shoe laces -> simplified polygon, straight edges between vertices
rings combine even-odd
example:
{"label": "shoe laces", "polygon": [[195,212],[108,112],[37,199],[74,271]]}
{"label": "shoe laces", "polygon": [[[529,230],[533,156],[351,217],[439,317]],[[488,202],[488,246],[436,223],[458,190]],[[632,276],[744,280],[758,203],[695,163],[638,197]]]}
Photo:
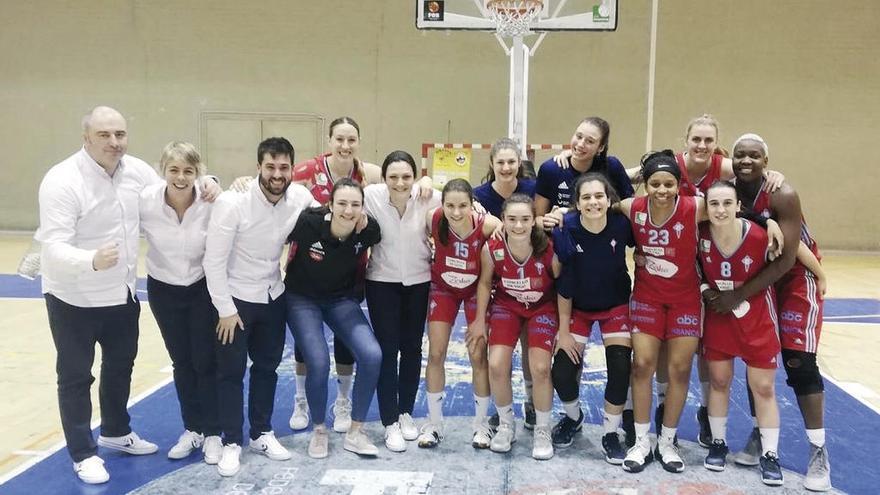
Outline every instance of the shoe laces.
{"label": "shoe laces", "polygon": [[350,414],[352,410],[352,405],[350,400],[346,399],[338,399],[334,405],[334,411],[337,416],[344,414]]}
{"label": "shoe laces", "polygon": [[815,471],[822,475],[826,475],[828,471],[828,466],[827,451],[824,446],[822,447],[815,447],[812,455],[810,461],[808,470],[816,465]]}
{"label": "shoe laces", "polygon": [[551,435],[548,427],[537,427],[534,434],[535,436],[535,441],[550,442],[551,440]]}

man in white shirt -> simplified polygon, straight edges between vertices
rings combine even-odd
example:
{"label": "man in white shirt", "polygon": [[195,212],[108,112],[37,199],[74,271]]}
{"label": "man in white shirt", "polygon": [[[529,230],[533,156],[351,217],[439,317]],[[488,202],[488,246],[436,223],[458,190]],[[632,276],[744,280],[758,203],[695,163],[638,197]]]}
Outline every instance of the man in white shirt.
{"label": "man in white shirt", "polygon": [[277,378],[276,369],[281,360],[285,337],[286,308],[280,263],[283,247],[301,212],[308,206],[320,206],[305,187],[291,183],[293,148],[287,139],[274,137],[260,143],[257,153],[259,177],[242,193],[224,192],[214,206],[208,229],[204,267],[209,292],[220,317],[217,327],[218,389],[219,416],[224,445],[218,469],[221,476],[233,476],[239,471],[241,447],[243,439],[243,380],[248,356],[251,360],[248,410],[250,429],[250,449],[274,460],[290,460],[290,454],[275,438],[271,424]]}
{"label": "man in white shirt", "polygon": [[139,230],[138,217],[138,194],[143,187],[160,180],[155,171],[144,162],[127,154],[127,123],[118,111],[108,107],[96,107],[83,121],[84,148],[48,170],[41,184],[39,193],[40,227],[35,237],[42,245],[42,289],[46,302],[50,326],[57,353],[58,397],[63,430],[75,472],[85,483],[102,483],[110,479],[91,433],[91,412],[90,387],[95,378],[91,375],[96,343],[102,346],[102,359],[99,395],[101,414],[101,425],[97,445],[137,455],[155,453],[158,446],[142,439],[132,431],[126,405],[129,398],[132,368],[137,351],[139,305],[135,290]]}

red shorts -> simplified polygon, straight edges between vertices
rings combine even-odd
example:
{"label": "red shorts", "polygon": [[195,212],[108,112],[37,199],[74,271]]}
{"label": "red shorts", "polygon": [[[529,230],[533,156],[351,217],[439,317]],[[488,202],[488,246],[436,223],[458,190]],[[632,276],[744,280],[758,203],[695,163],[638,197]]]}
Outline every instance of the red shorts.
{"label": "red shorts", "polygon": [[631,336],[630,332],[629,311],[629,306],[625,304],[603,311],[595,311],[591,312],[572,309],[571,328],[572,337],[579,343],[586,343],[591,332],[592,327],[595,322],[598,322],[603,339],[621,337],[629,339]]}
{"label": "red shorts", "polygon": [[558,327],[558,318],[556,304],[552,302],[527,311],[528,312],[510,308],[502,304],[492,304],[489,314],[489,334],[488,345],[503,345],[515,347],[525,323],[529,348],[541,348],[552,353],[556,334]]}
{"label": "red shorts", "polygon": [[430,296],[428,322],[438,321],[453,325],[459,310],[463,302],[465,313],[466,321],[469,325],[475,319],[476,313],[476,291],[460,292],[456,291],[452,291],[445,287],[432,283],[430,289]]}
{"label": "red shorts", "polygon": [[775,354],[770,357],[757,357],[756,355],[746,356],[736,356],[724,353],[724,352],[711,349],[704,345],[702,349],[702,355],[705,360],[710,361],[722,361],[734,359],[736,357],[741,357],[748,366],[753,368],[768,369],[777,369],[777,355]]}
{"label": "red shorts", "polygon": [[779,327],[781,346],[785,349],[813,353],[817,352],[819,339],[821,331],[824,300],[819,292],[818,286],[815,276],[800,264],[796,264],[775,286],[778,304]]}
{"label": "red shorts", "polygon": [[756,368],[773,369],[777,368],[777,356],[780,351],[780,343],[776,331],[774,314],[771,309],[763,312],[760,316],[754,315],[745,320],[739,319],[731,313],[725,314],[707,313],[701,351],[704,358],[711,361],[728,360],[738,356],[749,366]]}
{"label": "red shorts", "polygon": [[662,341],[680,337],[693,337],[700,338],[702,334],[703,306],[701,300],[686,303],[660,304],[638,299],[634,293],[629,304],[630,313],[629,317],[632,327],[632,333],[642,333],[654,336]]}

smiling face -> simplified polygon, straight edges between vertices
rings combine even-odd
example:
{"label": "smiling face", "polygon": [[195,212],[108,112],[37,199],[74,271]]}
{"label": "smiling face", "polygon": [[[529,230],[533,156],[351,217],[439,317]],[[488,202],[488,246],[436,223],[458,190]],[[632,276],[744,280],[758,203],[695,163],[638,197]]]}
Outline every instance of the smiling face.
{"label": "smiling face", "polygon": [[707,124],[697,124],[692,126],[687,137],[687,150],[688,158],[695,163],[703,164],[708,163],[717,147],[717,131],[714,126]]}
{"label": "smiling face", "polygon": [[329,140],[329,146],[332,156],[336,159],[346,161],[352,160],[357,154],[359,147],[359,134],[357,130],[353,125],[344,122],[333,126]]}
{"label": "smiling face", "polygon": [[582,218],[591,219],[604,218],[610,205],[610,200],[606,192],[604,184],[598,181],[587,181],[582,184],[578,193],[577,208],[581,213]]}
{"label": "smiling face", "polygon": [[732,163],[734,172],[737,179],[746,182],[752,182],[761,179],[768,162],[768,158],[761,143],[754,140],[746,139],[738,142],[733,150]]}
{"label": "smiling face", "polygon": [[646,183],[646,191],[652,202],[658,206],[665,206],[674,201],[678,193],[679,182],[672,173],[664,171],[659,171],[652,174],[648,179]]}
{"label": "smiling face", "polygon": [[509,239],[516,239],[520,240],[529,238],[531,234],[532,229],[535,224],[535,216],[531,205],[527,203],[516,202],[507,205],[503,212],[502,217],[504,229]]}
{"label": "smiling face", "polygon": [[510,183],[516,180],[521,164],[520,158],[516,150],[508,148],[502,148],[496,152],[492,160],[492,165],[495,181],[502,183]]}
{"label": "smiling face", "polygon": [[718,226],[725,226],[730,224],[735,221],[737,212],[740,210],[740,203],[737,199],[736,190],[731,187],[712,187],[707,192],[706,202],[709,219],[712,224]]}
{"label": "smiling face", "polygon": [[445,216],[451,225],[458,225],[468,220],[473,207],[470,196],[465,191],[449,191],[444,194],[442,206]]}
{"label": "smiling face", "polygon": [[258,164],[259,178],[259,183],[263,191],[270,200],[276,200],[285,193],[290,184],[292,167],[291,162],[291,156],[284,154],[280,154],[273,156],[268,152],[263,155],[261,162]]}
{"label": "smiling face", "polygon": [[127,150],[128,144],[127,123],[120,113],[110,108],[101,107],[94,110],[87,119],[83,137],[85,150],[95,161],[105,169],[109,171],[114,169]]}
{"label": "smiling face", "polygon": [[334,192],[330,207],[332,215],[331,222],[337,222],[343,226],[347,227],[355,225],[360,219],[363,211],[363,194],[360,189],[353,187],[340,187]]}
{"label": "smiling face", "polygon": [[172,160],[165,165],[164,175],[167,185],[167,189],[172,191],[184,193],[192,192],[196,180],[198,176],[198,171],[197,166],[180,160]]}
{"label": "smiling face", "polygon": [[414,181],[414,176],[412,168],[410,164],[404,161],[396,161],[389,164],[385,172],[384,181],[392,195],[408,195],[412,188]]}
{"label": "smiling face", "polygon": [[602,130],[591,122],[582,122],[577,128],[571,139],[572,158],[581,161],[590,161],[599,153],[604,149]]}

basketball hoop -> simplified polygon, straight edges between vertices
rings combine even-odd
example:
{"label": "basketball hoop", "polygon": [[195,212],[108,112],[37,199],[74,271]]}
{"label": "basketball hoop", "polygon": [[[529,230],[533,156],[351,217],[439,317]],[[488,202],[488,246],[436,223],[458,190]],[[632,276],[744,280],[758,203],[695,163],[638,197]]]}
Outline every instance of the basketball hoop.
{"label": "basketball hoop", "polygon": [[536,19],[543,9],[543,0],[487,0],[486,7],[489,17],[496,25],[496,30],[499,35],[507,37],[514,37],[526,35],[530,32],[530,25]]}

